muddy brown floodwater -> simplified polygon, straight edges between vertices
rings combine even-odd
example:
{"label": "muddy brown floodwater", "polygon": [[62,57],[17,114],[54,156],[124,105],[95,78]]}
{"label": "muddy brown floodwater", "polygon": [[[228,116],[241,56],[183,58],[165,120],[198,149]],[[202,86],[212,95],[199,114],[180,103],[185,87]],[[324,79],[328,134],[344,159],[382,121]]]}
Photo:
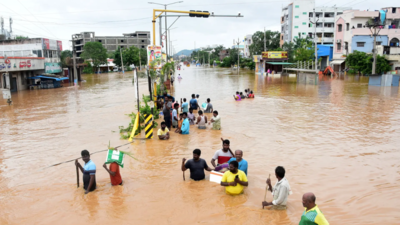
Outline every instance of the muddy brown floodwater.
{"label": "muddy brown floodwater", "polygon": [[[209,98],[222,117],[222,131],[200,130],[191,126],[190,135],[182,136],[172,133],[170,141],[160,141],[156,139],[145,141],[139,140],[121,149],[133,152],[140,162],[126,157],[125,166],[121,171],[124,186],[111,187],[109,176],[101,166],[106,158],[105,152],[91,156],[97,167],[97,190],[87,195],[76,187],[76,170],[73,162],[43,169],[49,165],[79,157],[81,150],[86,149],[92,152],[105,149],[110,140],[113,147],[128,142],[119,138],[118,126],[129,124],[128,114],[135,110],[135,99],[131,73],[119,74],[86,75],[78,88],[73,87],[45,90],[24,91],[12,94],[14,105],[8,106],[5,100],[0,100],[0,224],[196,224],[298,224],[303,210],[301,200],[303,193],[314,192],[317,197],[317,203],[331,224],[398,224],[400,200],[400,101],[398,88],[384,89],[367,87],[368,77],[348,76],[340,79],[322,78],[317,86],[296,84],[295,77],[266,77],[243,71],[238,75],[226,69],[186,68],[179,72],[183,78],[180,82],[176,81],[173,95],[179,98],[189,98],[192,93],[200,94],[200,103]],[[241,196],[228,196],[220,185],[207,180],[199,182],[189,181],[189,171],[184,182],[180,166],[183,157],[191,158],[193,149],[200,148],[204,159],[209,163],[215,151],[221,147],[220,137],[231,139],[231,148],[244,150],[244,157],[249,163],[248,177],[249,186]],[[262,210],[261,203],[264,197],[265,181],[270,173],[275,184],[274,168],[279,165],[284,166],[293,191],[289,198],[287,211]],[[253,89],[257,98],[238,102],[233,101],[233,93],[246,88]],[[147,79],[140,79],[140,92],[147,94]],[[270,192],[266,198],[272,200]]]}

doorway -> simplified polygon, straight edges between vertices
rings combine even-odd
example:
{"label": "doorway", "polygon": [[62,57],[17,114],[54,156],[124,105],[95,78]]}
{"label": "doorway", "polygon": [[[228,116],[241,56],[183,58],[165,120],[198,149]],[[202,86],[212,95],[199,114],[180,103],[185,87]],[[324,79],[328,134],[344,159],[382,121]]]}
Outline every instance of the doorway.
{"label": "doorway", "polygon": [[16,77],[12,77],[11,79],[10,90],[12,92],[17,92],[17,79]]}

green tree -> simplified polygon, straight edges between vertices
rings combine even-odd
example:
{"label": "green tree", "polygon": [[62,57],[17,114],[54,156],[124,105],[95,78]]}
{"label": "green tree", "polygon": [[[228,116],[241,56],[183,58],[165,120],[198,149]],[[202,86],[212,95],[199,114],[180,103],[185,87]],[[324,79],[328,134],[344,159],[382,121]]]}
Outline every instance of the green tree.
{"label": "green tree", "polygon": [[[249,49],[251,56],[256,55],[261,55],[261,54],[264,50],[264,32],[262,31],[258,31],[253,34],[252,38],[252,42],[253,42],[249,47]],[[266,42],[266,48],[267,50],[271,50],[276,49],[280,47],[280,32],[267,30],[265,33]]]}
{"label": "green tree", "polygon": [[19,35],[14,38],[17,40],[27,39],[30,37],[26,36],[27,37]]}
{"label": "green tree", "polygon": [[305,61],[312,60],[314,57],[315,53],[315,49],[313,43],[307,39],[299,38],[295,38],[295,49],[294,54],[296,62],[297,61]]}
{"label": "green tree", "polygon": [[88,42],[84,45],[83,50],[84,50],[82,54],[81,55],[82,58],[88,60],[86,59],[91,59],[93,64],[94,69],[95,68],[97,68],[102,64],[106,64],[107,62],[107,51],[102,45],[100,42]]}
{"label": "green tree", "polygon": [[[134,64],[136,66],[143,65],[141,66],[146,65],[147,59],[147,53],[146,49],[140,49],[134,46],[130,46],[132,47],[124,49],[122,51],[122,60],[123,58],[124,67],[127,66]],[[120,54],[120,49],[118,48],[114,53],[114,63],[118,66],[122,66]],[[140,53],[140,59],[139,56],[139,51]]]}
{"label": "green tree", "polygon": [[288,61],[292,63],[295,62],[294,58],[295,46],[293,42],[285,42],[282,47],[284,51],[287,51],[288,57]]}
{"label": "green tree", "polygon": [[70,58],[71,60],[72,56],[73,58],[72,51],[69,50],[65,50],[61,52],[60,56],[62,68],[64,68],[68,66],[68,62]]}
{"label": "green tree", "polygon": [[358,72],[359,75],[361,75],[361,73],[367,66],[367,55],[365,52],[355,51],[352,53],[348,54],[345,61],[347,66],[351,69]]}

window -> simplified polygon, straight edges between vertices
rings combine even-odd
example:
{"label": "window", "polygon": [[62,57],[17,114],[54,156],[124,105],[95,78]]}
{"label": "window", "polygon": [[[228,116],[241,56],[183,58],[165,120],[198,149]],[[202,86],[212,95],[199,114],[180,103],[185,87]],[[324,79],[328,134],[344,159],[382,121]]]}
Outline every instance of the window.
{"label": "window", "polygon": [[298,28],[298,26],[293,27],[296,28]]}
{"label": "window", "polygon": [[313,18],[313,13],[311,11],[309,14],[310,19],[312,16]]}
{"label": "window", "polygon": [[362,24],[357,24],[357,28],[362,28]]}
{"label": "window", "polygon": [[348,42],[345,42],[345,50],[348,50]]}
{"label": "window", "polygon": [[392,13],[396,13],[396,8],[392,8]]}
{"label": "window", "polygon": [[306,35],[306,33],[304,32],[301,34]]}
{"label": "window", "polygon": [[146,46],[142,46],[142,49],[146,48],[144,47]]}
{"label": "window", "polygon": [[350,27],[350,24],[348,23],[346,23],[346,31],[349,31]]}
{"label": "window", "polygon": [[295,16],[295,18],[299,18],[299,16]]}
{"label": "window", "polygon": [[303,15],[306,15],[307,13],[308,12],[303,12]]}
{"label": "window", "polygon": [[125,40],[120,40],[121,43],[125,42],[123,41]]}
{"label": "window", "polygon": [[305,25],[308,23],[304,22],[301,24]]}
{"label": "window", "polygon": [[382,45],[382,42],[376,42],[376,45]]}
{"label": "window", "polygon": [[344,13],[342,12],[337,12],[337,15],[342,15]]}
{"label": "window", "polygon": [[143,43],[144,43],[144,40],[140,41]]}
{"label": "window", "polygon": [[283,34],[281,39],[284,40],[284,37]]}
{"label": "window", "polygon": [[299,5],[296,5],[295,8],[299,8]]}
{"label": "window", "polygon": [[101,43],[102,41],[103,40],[99,40],[97,41]]}
{"label": "window", "polygon": [[341,51],[341,43],[337,43],[337,51]]}
{"label": "window", "polygon": [[294,38],[298,38],[298,36],[294,36]]}
{"label": "window", "polygon": [[284,17],[282,17],[282,22],[284,22]]}
{"label": "window", "polygon": [[43,57],[42,54],[42,50],[36,50],[38,58],[39,57]]}
{"label": "window", "polygon": [[365,46],[365,42],[357,42],[357,47],[364,47]]}
{"label": "window", "polygon": [[338,32],[342,32],[342,24],[339,24],[338,27]]}

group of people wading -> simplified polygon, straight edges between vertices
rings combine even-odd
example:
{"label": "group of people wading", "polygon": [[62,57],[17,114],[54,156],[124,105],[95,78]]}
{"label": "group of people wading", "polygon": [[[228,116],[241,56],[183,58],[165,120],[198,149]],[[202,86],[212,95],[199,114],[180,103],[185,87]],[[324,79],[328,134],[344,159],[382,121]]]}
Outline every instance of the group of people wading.
{"label": "group of people wading", "polygon": [[[175,129],[173,132],[184,135],[188,135],[191,126],[197,126],[198,129],[207,129],[207,125],[213,123],[212,130],[221,130],[221,119],[218,112],[213,107],[209,97],[200,107],[199,102],[199,95],[192,94],[191,99],[188,103],[186,98],[180,99],[180,104],[176,102],[174,97],[164,93],[164,96],[158,96],[158,103],[164,117],[161,127],[157,133],[159,140],[169,140],[171,127]],[[210,162],[213,168],[209,167],[205,159],[200,158],[202,150],[198,149],[193,150],[193,158],[188,160],[182,158],[181,171],[189,170],[191,179],[195,181],[205,180],[205,171],[217,171],[223,173],[220,185],[224,187],[227,194],[234,195],[238,195],[243,193],[245,187],[249,186],[248,175],[248,163],[243,157],[244,154],[242,150],[236,150],[234,154],[230,148],[230,141],[222,139],[222,148],[216,151]],[[265,201],[262,202],[262,207],[271,206],[271,209],[282,210],[286,209],[288,198],[292,193],[289,183],[285,176],[286,172],[285,168],[278,165],[275,169],[276,184],[272,186],[270,177],[266,180],[267,190],[272,192],[273,199],[271,202]],[[305,208],[299,223],[301,225],[309,225],[313,224],[324,225],[330,225],[316,204],[316,196],[312,193],[305,193],[302,198],[302,203]],[[86,149],[81,152],[82,158],[85,163],[83,168],[79,163],[77,159],[75,163],[83,174],[85,194],[96,189],[96,166],[90,159],[90,154]],[[111,163],[108,169],[105,163],[103,166],[110,175],[112,185],[122,185],[122,180],[119,170],[119,165],[115,163]],[[236,101],[246,98],[255,98],[252,90],[246,89],[245,94],[237,92],[234,96]],[[212,114],[210,121],[205,114]],[[197,115],[193,112],[197,110]]]}

